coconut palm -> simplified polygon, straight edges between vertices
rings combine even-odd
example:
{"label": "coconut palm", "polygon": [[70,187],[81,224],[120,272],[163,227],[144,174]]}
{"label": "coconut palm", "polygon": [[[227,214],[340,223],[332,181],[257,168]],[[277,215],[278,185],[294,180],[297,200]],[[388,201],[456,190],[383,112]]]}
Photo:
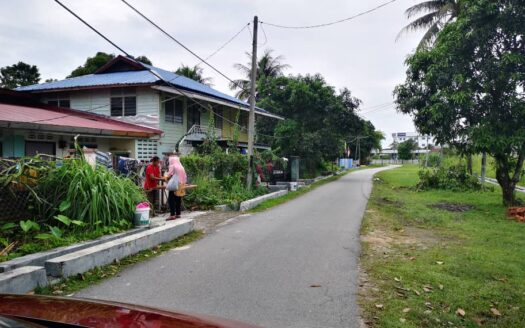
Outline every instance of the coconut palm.
{"label": "coconut palm", "polygon": [[212,83],[213,79],[210,77],[204,77],[203,70],[203,68],[196,66],[192,67],[181,64],[181,67],[178,68],[175,72],[175,73],[186,77],[206,85],[210,86],[214,85]]}
{"label": "coconut palm", "polygon": [[430,0],[422,2],[411,7],[406,10],[405,15],[410,19],[420,14],[424,14],[413,21],[402,29],[398,36],[407,32],[419,30],[427,30],[417,47],[420,48],[432,45],[437,35],[444,27],[448,23],[454,20],[458,17],[460,9],[460,0]]}
{"label": "coconut palm", "polygon": [[[283,75],[284,70],[290,67],[290,65],[281,63],[285,58],[281,55],[274,57],[272,55],[273,49],[266,49],[262,57],[259,58],[257,76],[259,77],[263,76],[268,77],[275,77]],[[247,79],[238,79],[230,83],[230,89],[237,90],[236,97],[242,99],[248,99],[249,97],[251,69],[251,53],[246,53],[249,59],[248,65],[245,65],[238,63],[233,66],[244,74]]]}

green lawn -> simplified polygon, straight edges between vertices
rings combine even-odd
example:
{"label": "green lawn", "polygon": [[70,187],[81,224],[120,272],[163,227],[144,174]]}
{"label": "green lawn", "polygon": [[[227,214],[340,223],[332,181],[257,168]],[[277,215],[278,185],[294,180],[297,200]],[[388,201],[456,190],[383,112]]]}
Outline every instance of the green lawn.
{"label": "green lawn", "polygon": [[[360,294],[360,301],[366,322],[375,327],[525,327],[525,224],[511,221],[506,218],[499,191],[489,192],[465,192],[435,191],[417,192],[412,188],[418,181],[417,166],[405,166],[399,169],[382,172],[376,175],[376,179],[362,228],[363,242],[362,268],[366,274]],[[437,204],[450,204],[469,205],[473,207],[461,213],[431,207]]]}

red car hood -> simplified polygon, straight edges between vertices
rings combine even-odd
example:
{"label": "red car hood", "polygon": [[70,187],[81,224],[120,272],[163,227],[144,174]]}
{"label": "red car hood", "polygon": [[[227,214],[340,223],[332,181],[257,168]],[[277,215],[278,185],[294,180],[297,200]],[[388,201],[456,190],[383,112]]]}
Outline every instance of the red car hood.
{"label": "red car hood", "polygon": [[31,295],[0,295],[0,315],[9,316],[91,327],[134,327],[155,328],[168,327],[193,328],[197,327],[236,328],[252,328],[256,326],[209,316],[187,314],[115,302],[69,298],[39,296]]}

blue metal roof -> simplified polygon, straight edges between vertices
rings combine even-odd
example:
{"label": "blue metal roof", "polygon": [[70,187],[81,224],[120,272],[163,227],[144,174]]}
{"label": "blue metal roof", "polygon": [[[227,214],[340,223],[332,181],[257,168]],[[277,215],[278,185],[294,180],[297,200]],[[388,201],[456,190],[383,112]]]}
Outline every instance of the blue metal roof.
{"label": "blue metal roof", "polygon": [[[139,84],[149,85],[162,82],[194,92],[217,98],[245,107],[249,107],[248,103],[239,99],[216,90],[208,86],[181,75],[152,66],[140,63],[146,70],[136,70],[120,72],[112,72],[98,73],[69,78],[63,80],[20,87],[15,90],[20,91],[28,91],[33,92],[38,91],[65,90],[70,89],[122,85],[120,86],[132,85],[141,85]],[[270,114],[269,112],[261,108],[255,108],[258,112]],[[150,71],[154,72],[160,77],[158,77]]]}

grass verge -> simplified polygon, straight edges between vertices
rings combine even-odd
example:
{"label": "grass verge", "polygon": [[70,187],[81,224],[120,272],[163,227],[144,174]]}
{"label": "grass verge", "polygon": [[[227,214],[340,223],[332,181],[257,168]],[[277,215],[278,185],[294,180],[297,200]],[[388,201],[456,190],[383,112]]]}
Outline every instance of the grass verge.
{"label": "grass verge", "polygon": [[277,206],[294,199],[323,185],[337,180],[343,176],[355,170],[349,170],[337,175],[332,176],[323,180],[318,181],[313,183],[308,186],[302,188],[292,192],[287,193],[283,196],[265,201],[249,211],[247,212],[261,212],[270,208]]}
{"label": "grass verge", "polygon": [[204,234],[200,231],[193,231],[187,234],[167,243],[161,244],[154,248],[149,250],[145,250],[125,258],[112,264],[101,267],[95,268],[82,274],[71,277],[55,285],[36,289],[34,293],[42,295],[70,295],[82,289],[96,284],[105,279],[115,276],[128,266],[158,256],[163,253],[177,247],[181,247],[201,238]]}
{"label": "grass verge", "polygon": [[370,327],[525,327],[525,238],[525,224],[506,219],[500,192],[455,192],[438,190],[418,192],[412,188],[418,181],[418,166],[406,166],[377,174],[362,228],[363,250],[361,264],[364,273],[361,279],[359,300],[365,320]]}

